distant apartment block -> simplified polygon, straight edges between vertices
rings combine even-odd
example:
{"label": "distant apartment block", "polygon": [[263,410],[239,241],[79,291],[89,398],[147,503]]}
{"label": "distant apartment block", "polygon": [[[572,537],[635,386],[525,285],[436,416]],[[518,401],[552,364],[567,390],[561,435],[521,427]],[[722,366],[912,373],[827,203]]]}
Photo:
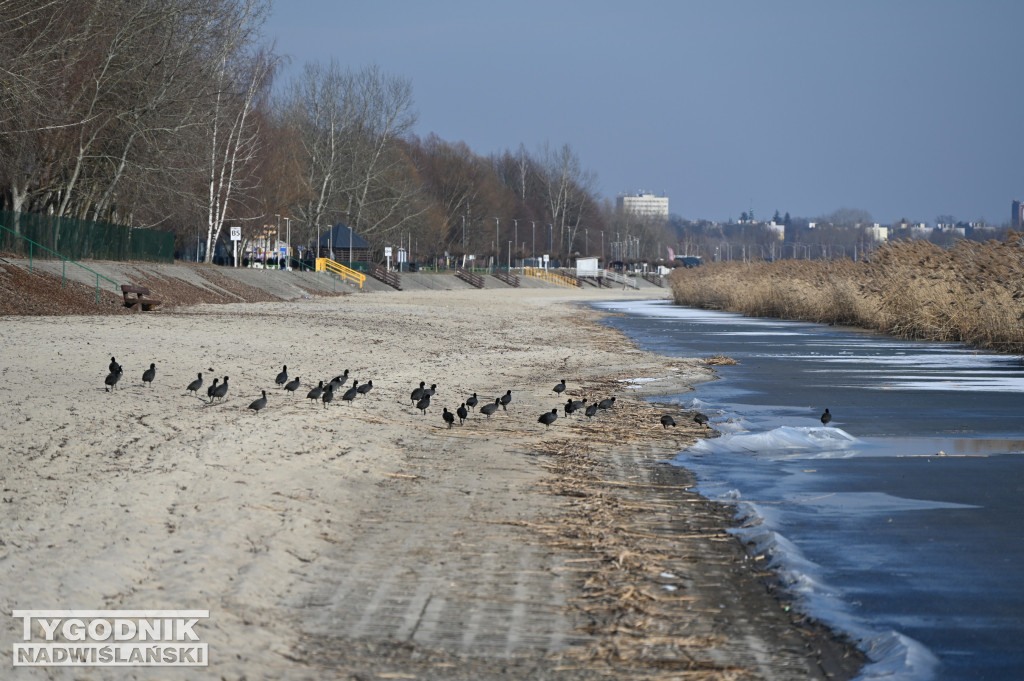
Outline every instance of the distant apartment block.
{"label": "distant apartment block", "polygon": [[634,194],[622,194],[617,197],[617,208],[645,217],[668,219],[669,213],[669,198],[641,191]]}
{"label": "distant apartment block", "polygon": [[1018,200],[1013,200],[1012,203],[1011,229],[1018,230],[1024,225],[1024,203]]}

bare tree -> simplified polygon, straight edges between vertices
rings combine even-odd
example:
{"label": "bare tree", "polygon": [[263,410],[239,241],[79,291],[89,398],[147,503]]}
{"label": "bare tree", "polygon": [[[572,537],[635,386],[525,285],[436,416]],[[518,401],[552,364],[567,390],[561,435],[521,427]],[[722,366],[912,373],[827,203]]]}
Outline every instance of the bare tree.
{"label": "bare tree", "polygon": [[560,251],[567,254],[572,250],[572,245],[576,239],[587,202],[590,197],[594,177],[592,173],[583,171],[578,157],[569,144],[564,144],[559,150],[552,150],[545,144],[541,154],[545,185],[545,195],[552,224],[558,229],[560,237]]}
{"label": "bare tree", "polygon": [[335,61],[327,65],[307,64],[300,79],[293,84],[287,100],[285,119],[299,131],[305,157],[306,200],[293,209],[299,220],[316,225],[344,216],[350,227],[368,239],[381,238],[390,231],[407,229],[425,212],[419,198],[420,187],[413,165],[400,144],[414,124],[411,86],[407,80],[385,75],[375,66],[356,72],[341,69]]}
{"label": "bare tree", "polygon": [[253,216],[242,213],[232,216],[232,207],[244,205],[258,181],[255,173],[261,137],[257,117],[253,115],[256,104],[266,94],[279,59],[267,51],[259,51],[243,60],[238,55],[251,40],[251,33],[262,23],[265,6],[258,0],[247,0],[239,6],[240,16],[228,27],[229,31],[222,39],[222,50],[210,117],[208,151],[209,165],[207,211],[206,261],[211,263],[215,252],[214,247],[227,220],[231,217],[252,220]]}
{"label": "bare tree", "polygon": [[346,163],[342,177],[345,211],[352,227],[368,238],[405,228],[407,223],[418,218],[422,211],[413,210],[419,189],[412,165],[397,143],[410,132],[416,120],[412,107],[412,86],[408,80],[384,74],[375,66],[360,71],[352,81],[353,88],[349,95],[354,101],[356,114],[354,134],[347,138]]}

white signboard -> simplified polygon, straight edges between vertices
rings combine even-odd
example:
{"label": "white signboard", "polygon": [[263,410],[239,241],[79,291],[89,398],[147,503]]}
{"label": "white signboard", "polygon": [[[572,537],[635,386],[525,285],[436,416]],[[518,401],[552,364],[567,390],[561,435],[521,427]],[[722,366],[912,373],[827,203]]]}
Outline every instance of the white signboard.
{"label": "white signboard", "polygon": [[237,241],[241,240],[241,228],[238,226],[234,226],[230,228],[230,239],[233,241]]}
{"label": "white signboard", "polygon": [[384,249],[384,254],[386,258],[388,258],[392,257],[392,247],[388,246],[387,245]]}
{"label": "white signboard", "polygon": [[596,276],[598,269],[598,259],[595,257],[587,257],[585,258],[577,258],[576,262],[577,272],[577,276]]}

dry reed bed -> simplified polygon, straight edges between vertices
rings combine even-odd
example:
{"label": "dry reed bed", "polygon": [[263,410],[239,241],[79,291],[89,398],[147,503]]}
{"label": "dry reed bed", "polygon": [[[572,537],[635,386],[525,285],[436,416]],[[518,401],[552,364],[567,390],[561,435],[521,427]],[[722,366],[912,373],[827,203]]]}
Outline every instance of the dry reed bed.
{"label": "dry reed bed", "polygon": [[948,250],[923,241],[904,241],[884,245],[871,253],[870,260],[855,263],[849,260],[823,261],[789,260],[770,263],[719,263],[698,268],[676,270],[671,279],[675,302],[696,307],[728,310],[752,316],[775,317],[856,326],[904,338],[962,342],[976,347],[1010,353],[1024,353],[1024,248],[1020,236],[1011,232],[1006,242],[959,242]]}

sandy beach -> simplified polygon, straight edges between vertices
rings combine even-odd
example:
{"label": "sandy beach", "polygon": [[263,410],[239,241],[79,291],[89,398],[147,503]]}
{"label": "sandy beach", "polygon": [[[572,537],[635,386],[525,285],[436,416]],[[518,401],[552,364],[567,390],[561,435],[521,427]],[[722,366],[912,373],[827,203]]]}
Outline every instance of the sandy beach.
{"label": "sandy beach", "polygon": [[[760,563],[727,534],[730,512],[689,492],[690,478],[662,461],[703,432],[676,409],[677,429],[663,429],[648,395],[678,393],[714,374],[701,358],[669,359],[639,351],[581,303],[637,293],[536,288],[366,293],[278,302],[191,306],[138,315],[0,317],[0,398],[4,404],[0,520],[0,677],[16,679],[519,679],[660,678],[769,679],[851,678],[859,663],[852,649],[800,618],[774,597]],[[12,647],[23,635],[13,610],[210,610],[195,630],[209,647],[208,667],[12,667]],[[305,399],[309,389],[348,370],[351,381],[374,384],[366,395],[325,405]],[[476,392],[482,406],[509,391],[513,401],[488,419],[477,409],[450,429],[442,418]],[[591,418],[563,415],[565,396],[593,401],[615,396],[615,405]],[[438,387],[425,414],[414,407],[409,394],[421,381]],[[116,390],[104,390],[111,356],[125,368]],[[205,388],[230,376],[225,399],[210,404]],[[302,386],[291,394],[274,383],[283,366]],[[205,383],[197,397],[184,390],[200,371]],[[547,428],[537,418],[555,407],[560,418]],[[257,413],[246,407],[266,390],[267,406]],[[151,386],[141,379],[151,362],[157,367]],[[561,398],[551,388],[562,378],[569,388]]]}

